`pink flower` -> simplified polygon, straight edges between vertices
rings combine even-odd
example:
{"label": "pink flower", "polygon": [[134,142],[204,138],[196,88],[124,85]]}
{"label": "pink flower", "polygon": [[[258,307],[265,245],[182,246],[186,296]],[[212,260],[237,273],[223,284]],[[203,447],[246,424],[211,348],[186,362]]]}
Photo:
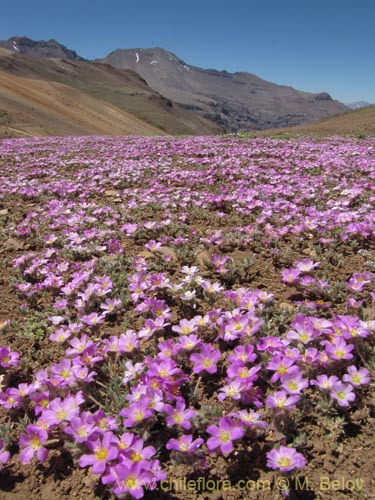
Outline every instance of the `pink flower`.
{"label": "pink flower", "polygon": [[297,283],[301,272],[300,270],[292,268],[288,268],[281,271],[282,279],[283,283],[288,284],[293,284]]}
{"label": "pink flower", "polygon": [[43,462],[47,457],[49,452],[43,445],[48,439],[48,432],[44,429],[42,429],[33,424],[29,424],[26,428],[26,434],[21,434],[19,441],[20,447],[23,448],[20,453],[20,459],[21,463],[26,464],[30,462],[36,453],[38,461]]}
{"label": "pink flower", "polygon": [[332,343],[323,340],[322,344],[325,345],[325,352],[331,359],[336,360],[347,360],[353,358],[353,354],[350,353],[354,349],[354,345],[348,344],[341,338],[336,337]]}
{"label": "pink flower", "polygon": [[19,361],[19,353],[14,351],[12,351],[6,346],[0,348],[0,366],[7,368],[13,366],[18,366],[20,362]]}
{"label": "pink flower", "polygon": [[298,271],[305,273],[311,272],[312,270],[320,265],[320,262],[315,262],[315,263],[310,259],[307,258],[300,261],[296,261],[295,260],[294,265]]}
{"label": "pink flower", "polygon": [[297,402],[299,401],[300,397],[299,395],[292,395],[283,390],[275,391],[274,394],[267,396],[266,401],[266,407],[273,408],[282,410],[286,409],[286,410],[295,408]]}
{"label": "pink flower", "polygon": [[340,382],[335,383],[332,388],[330,394],[331,397],[336,400],[338,405],[345,407],[349,406],[351,402],[355,401],[355,395],[353,391],[353,386],[349,384],[345,384],[339,381]]}
{"label": "pink flower", "polygon": [[219,359],[221,355],[220,349],[216,349],[211,345],[203,345],[199,354],[195,353],[190,356],[190,359],[193,363],[193,373],[199,373],[202,371],[206,371],[211,374],[216,373],[217,369],[216,363]]}
{"label": "pink flower", "polygon": [[167,414],[166,422],[168,426],[172,426],[177,425],[181,427],[186,430],[191,429],[191,424],[190,420],[196,415],[196,411],[192,409],[186,409],[186,402],[181,398],[176,399],[176,408],[169,404],[165,404],[163,407],[163,411]]}
{"label": "pink flower", "polygon": [[9,451],[5,451],[5,446],[3,440],[0,440],[0,472],[2,469],[4,464],[8,462],[10,458],[10,453]]}
{"label": "pink flower", "polygon": [[80,467],[92,466],[92,472],[95,474],[103,474],[107,466],[107,463],[113,461],[118,457],[119,451],[117,446],[118,438],[111,432],[106,432],[101,439],[98,439],[94,441],[86,440],[86,445],[92,453],[90,454],[85,454],[80,457],[79,462]]}
{"label": "pink flower", "polygon": [[366,368],[362,367],[363,368],[358,369],[353,365],[352,365],[347,368],[347,372],[348,373],[343,376],[343,381],[346,382],[350,383],[351,385],[356,386],[364,385],[370,382],[369,372]]}
{"label": "pink flower", "polygon": [[204,442],[203,438],[198,438],[194,440],[192,435],[182,435],[177,439],[171,438],[166,445],[167,450],[173,450],[178,451],[184,453],[194,453]]}
{"label": "pink flower", "polygon": [[212,437],[207,440],[207,446],[210,452],[220,447],[221,452],[224,454],[230,454],[233,450],[233,441],[240,439],[244,436],[245,432],[244,428],[242,424],[237,423],[229,418],[225,417],[220,419],[218,426],[214,425],[210,425],[207,427],[207,431]]}
{"label": "pink flower", "polygon": [[306,460],[302,454],[297,452],[295,448],[283,446],[280,446],[280,448],[272,450],[266,454],[267,458],[267,466],[273,469],[277,469],[283,472],[287,472],[297,468],[304,468],[306,465]]}

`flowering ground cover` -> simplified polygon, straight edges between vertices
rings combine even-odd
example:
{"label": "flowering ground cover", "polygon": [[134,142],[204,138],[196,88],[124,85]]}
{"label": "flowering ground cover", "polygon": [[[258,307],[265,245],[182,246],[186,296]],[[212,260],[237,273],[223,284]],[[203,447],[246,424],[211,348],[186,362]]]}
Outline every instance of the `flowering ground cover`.
{"label": "flowering ground cover", "polygon": [[164,499],[369,498],[375,494],[373,472],[375,333],[375,141],[333,138],[322,141],[220,138],[75,137],[71,138],[21,139],[0,142],[0,228],[1,242],[0,311],[1,328],[0,357],[0,498],[69,499],[149,498]]}

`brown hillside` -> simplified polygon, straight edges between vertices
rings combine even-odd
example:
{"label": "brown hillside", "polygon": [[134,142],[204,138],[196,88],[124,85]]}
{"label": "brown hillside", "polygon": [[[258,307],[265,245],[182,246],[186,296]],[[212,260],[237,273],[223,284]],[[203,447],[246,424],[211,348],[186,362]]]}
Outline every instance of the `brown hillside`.
{"label": "brown hillside", "polygon": [[56,135],[79,135],[92,134],[117,135],[134,134],[145,135],[162,133],[160,129],[148,124],[104,101],[93,97],[84,92],[61,83],[44,81],[20,77],[0,71],[0,137],[19,135],[33,135],[37,136]]}
{"label": "brown hillside", "polygon": [[342,114],[308,124],[293,127],[278,129],[271,129],[257,132],[250,135],[260,137],[274,136],[305,135],[332,136],[334,135],[343,136],[375,136],[375,105],[355,110],[346,112]]}
{"label": "brown hillside", "polygon": [[[11,53],[7,51],[0,55],[0,70],[16,76],[51,82],[58,82],[80,90],[102,101],[106,101],[117,108],[131,114],[168,134],[184,134],[209,135],[221,132],[219,127],[166,99],[149,87],[145,81],[137,74],[131,71],[118,70],[108,65],[103,65],[81,60],[35,58],[16,53]],[[111,134],[109,129],[106,133]]]}

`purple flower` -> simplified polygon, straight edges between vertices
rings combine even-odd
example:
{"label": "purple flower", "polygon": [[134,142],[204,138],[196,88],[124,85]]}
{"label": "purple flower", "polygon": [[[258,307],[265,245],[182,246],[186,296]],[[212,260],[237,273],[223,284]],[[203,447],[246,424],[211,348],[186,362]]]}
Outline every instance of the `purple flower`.
{"label": "purple flower", "polygon": [[193,453],[202,445],[204,441],[201,437],[194,440],[192,435],[182,435],[177,439],[171,438],[166,445],[167,450],[173,450],[178,451],[184,453]]}
{"label": "purple flower", "polygon": [[287,472],[297,468],[304,468],[306,465],[306,460],[302,454],[297,452],[295,448],[283,446],[280,446],[280,448],[271,450],[266,454],[267,458],[267,466],[273,469],[277,469],[283,472]]}
{"label": "purple flower", "polygon": [[347,372],[348,373],[343,376],[343,381],[349,383],[354,386],[358,386],[366,384],[370,382],[369,371],[365,368],[363,367],[358,370],[354,365],[352,365],[347,368]]}
{"label": "purple flower", "polygon": [[192,419],[196,414],[195,410],[191,409],[186,409],[186,403],[182,398],[178,398],[176,402],[176,408],[169,404],[165,404],[163,407],[163,411],[167,414],[166,422],[168,426],[178,425],[182,427],[183,429],[188,430],[191,428],[191,424],[190,419]]}
{"label": "purple flower", "polygon": [[10,452],[5,450],[4,440],[0,440],[0,472],[2,469],[4,464],[8,462],[10,458]]}
{"label": "purple flower", "polygon": [[230,416],[240,420],[244,425],[248,427],[252,427],[258,429],[268,429],[268,424],[261,419],[262,415],[254,411],[241,410],[236,412],[230,413]]}
{"label": "purple flower", "polygon": [[321,390],[331,390],[335,383],[339,382],[339,378],[336,376],[332,376],[328,377],[326,374],[322,374],[317,376],[316,380],[312,380],[310,383],[311,385],[316,386]]}
{"label": "purple flower", "polygon": [[229,366],[227,370],[227,374],[228,378],[232,379],[234,378],[244,383],[248,387],[252,385],[258,378],[257,373],[261,368],[261,366],[254,366],[250,368],[247,367],[240,362],[235,362]]}
{"label": "purple flower", "polygon": [[35,454],[37,455],[37,459],[42,462],[47,458],[49,452],[43,445],[48,439],[48,432],[44,429],[42,429],[33,424],[29,424],[26,428],[26,434],[21,434],[19,441],[20,447],[23,448],[20,453],[20,459],[21,463],[26,464],[31,461]]}
{"label": "purple flower", "polygon": [[332,388],[330,394],[331,397],[336,400],[338,405],[345,407],[349,406],[351,402],[355,401],[355,395],[353,391],[353,386],[349,384],[345,384],[339,381],[340,382],[335,383]]}
{"label": "purple flower", "polygon": [[295,408],[296,404],[300,398],[298,395],[292,395],[283,390],[275,391],[274,394],[267,396],[266,401],[266,406],[270,408],[276,408],[281,410],[286,409],[291,409]]}
{"label": "purple flower", "polygon": [[295,360],[286,356],[276,355],[269,361],[266,367],[269,370],[274,370],[275,372],[271,378],[271,382],[276,382],[280,377],[282,375],[288,372],[295,362]]}
{"label": "purple flower", "polygon": [[19,353],[17,352],[12,351],[6,346],[0,348],[0,366],[7,368],[13,366],[18,366],[20,362],[19,361]]}
{"label": "purple flower", "polygon": [[122,463],[128,463],[129,465],[134,462],[141,462],[149,460],[156,453],[156,449],[152,446],[148,446],[144,447],[144,441],[139,438],[135,438],[132,442],[131,448],[126,449],[122,448],[121,455],[121,459]]}
{"label": "purple flower", "polygon": [[325,345],[325,351],[328,356],[334,360],[345,360],[354,358],[351,352],[354,348],[354,345],[348,344],[341,338],[336,337],[333,344],[327,341],[323,341],[322,344]]}
{"label": "purple flower", "polygon": [[149,406],[151,399],[146,397],[142,401],[131,403],[128,408],[125,408],[120,411],[120,416],[124,417],[124,427],[132,427],[140,423],[144,420],[148,418],[153,414]]}
{"label": "purple flower", "polygon": [[80,320],[89,326],[95,326],[103,323],[105,319],[105,314],[98,315],[98,313],[94,312],[93,312],[89,314],[81,317]]}
{"label": "purple flower", "polygon": [[295,265],[296,269],[303,273],[307,273],[312,271],[312,270],[320,265],[320,262],[318,262],[314,263],[312,260],[307,258],[300,261],[295,261],[294,263],[294,267]]}
{"label": "purple flower", "polygon": [[301,272],[300,270],[292,268],[281,270],[282,280],[285,284],[293,284],[297,283]]}
{"label": "purple flower", "polygon": [[198,321],[194,318],[190,320],[185,319],[181,319],[178,326],[172,326],[172,331],[176,332],[182,335],[188,335],[196,331],[198,327],[197,322]]}
{"label": "purple flower", "polygon": [[254,348],[252,345],[248,344],[244,346],[241,345],[234,348],[233,353],[228,356],[228,362],[232,363],[239,362],[239,361],[243,363],[250,363],[254,362],[256,358],[256,354],[254,354]]}
{"label": "purple flower", "polygon": [[130,465],[126,463],[121,463],[110,468],[108,473],[102,477],[103,484],[115,483],[113,489],[116,496],[121,496],[125,494],[129,494],[136,499],[142,498],[144,494],[143,486],[151,483],[154,479],[153,473],[145,467],[145,462],[135,462]]}
{"label": "purple flower", "polygon": [[219,401],[223,401],[228,397],[233,398],[231,399],[237,400],[241,399],[242,395],[242,394],[246,389],[246,385],[239,380],[240,379],[236,379],[231,381],[226,385],[220,388],[219,391],[220,392],[217,397]]}
{"label": "purple flower", "polygon": [[54,426],[59,424],[65,421],[70,421],[74,417],[78,416],[79,412],[79,406],[83,401],[82,394],[78,393],[77,395],[73,396],[69,395],[63,400],[60,398],[56,398],[50,402],[47,409],[43,411],[42,415],[42,419],[46,421],[50,426]]}
{"label": "purple flower", "polygon": [[190,356],[190,359],[193,363],[193,373],[199,373],[204,370],[211,374],[216,373],[217,369],[216,363],[220,357],[221,353],[219,349],[215,349],[212,345],[204,345],[201,349],[201,353],[195,353]]}
{"label": "purple flower", "polygon": [[64,428],[64,432],[71,435],[77,443],[81,443],[87,441],[93,434],[95,430],[96,426],[92,415],[88,412],[83,412],[80,417],[73,417],[68,425]]}
{"label": "purple flower", "polygon": [[281,389],[285,389],[289,394],[300,394],[302,390],[306,388],[309,384],[308,379],[304,379],[300,370],[298,367],[292,367],[288,373],[281,375]]}
{"label": "purple flower", "polygon": [[227,417],[224,417],[220,419],[218,426],[214,425],[209,425],[207,428],[207,432],[212,435],[207,441],[207,446],[210,452],[220,447],[221,452],[224,454],[230,454],[233,450],[233,441],[239,439],[243,437],[245,433],[243,425],[235,422]]}
{"label": "purple flower", "polygon": [[107,463],[113,461],[118,457],[119,451],[117,446],[118,440],[112,432],[106,432],[101,439],[98,439],[94,441],[86,440],[86,445],[93,454],[85,454],[80,457],[79,462],[80,467],[92,466],[92,472],[95,474],[103,474],[107,466]]}

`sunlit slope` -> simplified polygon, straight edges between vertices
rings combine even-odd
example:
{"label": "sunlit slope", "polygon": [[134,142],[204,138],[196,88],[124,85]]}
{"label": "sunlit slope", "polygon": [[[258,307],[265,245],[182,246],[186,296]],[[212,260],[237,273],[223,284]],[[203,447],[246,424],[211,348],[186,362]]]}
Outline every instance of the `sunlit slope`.
{"label": "sunlit slope", "polygon": [[350,111],[345,113],[312,123],[289,128],[277,129],[263,131],[255,134],[261,136],[266,136],[290,134],[314,135],[331,136],[335,135],[350,136],[375,136],[375,104],[358,110]]}
{"label": "sunlit slope", "polygon": [[109,103],[67,85],[55,82],[24,78],[0,71],[0,137],[23,135],[45,136],[50,135],[74,135],[93,134],[112,135],[135,134],[139,135],[164,134],[161,130],[141,120]]}

